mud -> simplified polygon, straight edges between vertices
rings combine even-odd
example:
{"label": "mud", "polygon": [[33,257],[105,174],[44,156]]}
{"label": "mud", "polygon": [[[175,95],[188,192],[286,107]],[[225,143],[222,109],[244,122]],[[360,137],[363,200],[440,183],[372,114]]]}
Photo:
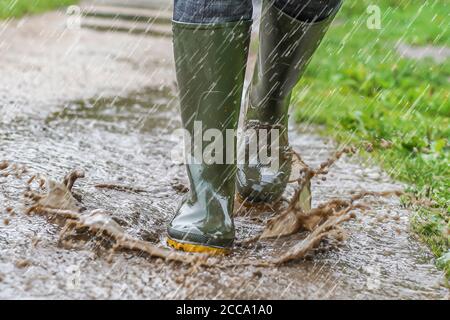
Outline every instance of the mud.
{"label": "mud", "polygon": [[[97,209],[87,213],[79,214],[84,209],[81,205],[82,199],[73,193],[72,189],[76,180],[86,176],[83,170],[73,170],[65,176],[62,183],[51,180],[46,181],[46,193],[33,192],[29,186],[24,194],[26,199],[30,199],[32,203],[26,210],[26,215],[37,214],[45,215],[53,221],[64,222],[59,241],[66,246],[73,243],[64,239],[70,234],[75,236],[86,231],[90,233],[91,237],[102,237],[113,242],[111,249],[111,255],[120,250],[129,250],[136,251],[140,254],[145,253],[152,257],[162,258],[166,261],[177,261],[182,263],[213,268],[220,268],[234,266],[266,266],[282,264],[305,257],[320,245],[323,240],[332,238],[339,241],[344,240],[344,231],[339,227],[342,223],[356,217],[351,211],[368,208],[361,204],[354,204],[354,202],[368,196],[383,197],[392,195],[401,196],[403,191],[365,192],[352,196],[350,200],[334,199],[311,210],[311,180],[316,176],[328,173],[330,167],[346,153],[354,153],[353,148],[346,148],[334,154],[331,158],[324,162],[315,170],[309,167],[301,158],[299,154],[295,152],[295,159],[300,164],[299,177],[294,181],[298,184],[287,206],[278,205],[274,218],[268,221],[261,235],[239,242],[246,245],[265,239],[285,237],[292,235],[304,229],[311,232],[277,258],[272,258],[267,261],[245,261],[229,263],[226,258],[178,252],[156,246],[150,242],[132,237],[112,218],[112,214],[101,209]],[[100,188],[128,192],[146,192],[146,190],[128,186],[121,186],[110,184],[96,184],[95,188]],[[36,174],[31,176],[27,181],[29,185],[34,181]],[[43,183],[39,183],[39,188],[43,190]],[[235,216],[243,216],[236,211]],[[301,193],[308,194],[306,199]]]}
{"label": "mud", "polygon": [[[174,76],[171,63],[160,63],[171,56],[169,39],[143,38],[135,35],[109,34],[80,30],[78,36],[86,40],[80,53],[70,52],[71,67],[62,66],[55,74],[47,64],[56,68],[62,57],[53,62],[42,57],[65,52],[72,36],[63,30],[61,18],[55,18],[41,33],[33,32],[25,21],[19,30],[10,25],[2,30],[2,48],[12,48],[19,61],[27,61],[39,49],[41,59],[33,60],[34,68],[39,69],[39,79],[48,80],[41,89],[30,82],[29,70],[13,60],[7,49],[0,54],[2,68],[10,70],[0,80],[1,115],[0,120],[0,164],[0,218],[10,221],[0,225],[0,298],[101,298],[109,299],[158,298],[260,298],[291,299],[357,298],[448,299],[448,291],[443,284],[443,274],[435,268],[430,251],[417,241],[409,230],[409,212],[396,197],[379,198],[368,195],[360,209],[324,240],[313,241],[337,219],[347,220],[349,206],[330,211],[334,217],[343,208],[342,214],[330,220],[307,224],[312,233],[305,226],[286,238],[263,239],[251,246],[240,245],[218,268],[203,267],[155,257],[142,247],[111,251],[116,243],[113,236],[119,233],[159,250],[172,253],[165,244],[165,227],[187,187],[184,168],[170,162],[170,151],[178,145],[169,135],[180,126],[172,83]],[[352,197],[364,191],[377,193],[404,189],[402,185],[393,181],[376,166],[355,156],[342,155],[329,172],[326,179],[312,178],[312,208],[323,208],[341,198],[352,205]],[[24,192],[32,191],[45,196],[50,187],[47,181],[58,181],[74,168],[84,168],[85,178],[78,180],[70,191],[79,210],[50,211],[26,215],[30,203],[24,203]],[[300,151],[304,162],[316,169],[335,153],[336,145],[313,134],[314,128],[297,128],[293,125],[290,136],[294,149]],[[268,207],[256,214],[253,208],[235,218],[238,241],[259,237],[278,208]],[[109,59],[106,68],[118,76],[122,74],[124,81],[105,82],[106,75],[94,74],[88,77],[87,91],[78,77],[96,62],[104,61],[107,52],[120,45],[121,56],[130,59]],[[309,235],[316,248],[313,255],[303,255],[302,241]],[[155,68],[164,74],[164,84],[151,77]],[[59,41],[32,47],[48,39],[49,29]],[[284,260],[282,265],[266,266],[274,257]],[[294,183],[285,196],[288,200],[296,192]],[[58,186],[67,194],[69,179]],[[46,16],[31,18],[44,25],[47,21]],[[51,214],[64,215],[60,221],[53,220]],[[120,88],[125,82],[133,85]]]}

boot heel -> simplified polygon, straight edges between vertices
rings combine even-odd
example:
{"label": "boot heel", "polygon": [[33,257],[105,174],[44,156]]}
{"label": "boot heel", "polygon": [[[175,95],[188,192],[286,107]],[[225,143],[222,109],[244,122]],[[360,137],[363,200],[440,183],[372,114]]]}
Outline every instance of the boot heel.
{"label": "boot heel", "polygon": [[231,253],[231,249],[227,248],[223,248],[215,247],[199,244],[190,243],[182,242],[169,238],[167,238],[167,243],[168,245],[176,250],[193,253],[203,253],[211,255],[226,255]]}

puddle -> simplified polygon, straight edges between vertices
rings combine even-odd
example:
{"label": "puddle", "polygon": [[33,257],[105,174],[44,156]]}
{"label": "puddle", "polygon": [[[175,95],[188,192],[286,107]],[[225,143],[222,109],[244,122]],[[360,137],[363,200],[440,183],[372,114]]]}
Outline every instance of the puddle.
{"label": "puddle", "polygon": [[[294,235],[261,240],[256,243],[248,240],[260,236],[270,238],[286,228],[263,228],[280,208],[265,208],[257,214],[249,208],[235,218],[239,244],[226,261],[215,258],[206,263],[215,267],[199,267],[203,260],[169,250],[165,244],[165,227],[183,194],[186,180],[183,166],[171,164],[169,151],[176,145],[169,138],[172,131],[179,126],[176,104],[167,91],[144,90],[125,98],[78,101],[67,104],[57,113],[52,112],[40,119],[20,120],[0,129],[0,154],[9,164],[0,177],[1,217],[9,222],[0,226],[0,268],[3,278],[0,284],[0,296],[42,297],[151,298],[236,298],[445,298],[447,291],[442,284],[442,275],[435,268],[428,250],[411,237],[408,230],[408,211],[401,206],[397,197],[366,197],[354,213],[347,210],[354,204],[334,201],[339,198],[348,201],[364,190],[376,193],[402,189],[378,169],[368,164],[366,168],[357,157],[344,154],[333,165],[325,179],[312,179],[312,207],[317,208],[313,219],[302,220],[300,227],[291,230]],[[335,146],[314,135],[299,131],[290,131],[294,150],[302,150],[303,160],[313,168],[328,170],[320,165],[334,154]],[[50,187],[64,195],[66,211],[53,209],[42,215],[26,215],[22,193],[27,190],[30,181],[30,190],[45,195]],[[67,197],[69,182],[48,186],[48,180],[60,181],[72,168],[83,168],[85,176],[74,184],[72,197]],[[75,270],[78,286],[67,288],[67,277],[74,275],[66,270]],[[329,227],[340,220],[344,222],[339,229]],[[292,196],[295,192],[293,183],[286,197]],[[311,252],[310,243],[319,247]]]}
{"label": "puddle", "polygon": [[179,118],[174,115],[175,103],[175,98],[167,88],[155,89],[150,88],[142,90],[139,94],[130,97],[120,97],[106,98],[102,97],[94,99],[82,100],[67,103],[62,110],[51,113],[46,119],[46,123],[49,125],[60,120],[70,121],[71,125],[76,125],[77,120],[92,120],[92,125],[110,131],[121,132],[128,131],[133,125],[137,131],[144,133],[152,133],[163,130],[166,132],[171,132],[180,126]]}
{"label": "puddle", "polygon": [[[18,27],[1,30],[4,46],[0,48],[0,58],[6,77],[0,79],[0,284],[0,298],[147,299],[234,299],[340,299],[448,299],[448,291],[443,285],[443,274],[435,268],[432,255],[409,231],[409,213],[396,197],[368,197],[350,204],[351,199],[364,191],[379,193],[403,188],[369,161],[345,155],[333,165],[325,179],[315,178],[311,181],[312,207],[319,208],[309,219],[295,210],[268,207],[253,209],[240,206],[235,221],[239,244],[226,260],[209,260],[215,267],[201,266],[188,255],[171,251],[165,246],[165,229],[186,189],[185,168],[170,161],[170,152],[176,145],[169,136],[180,125],[173,85],[171,39],[133,36],[129,34],[92,32],[84,29],[66,33],[64,14],[50,13],[40,17],[29,18]],[[308,131],[291,126],[290,142],[310,167],[317,168],[335,153],[336,145]],[[35,197],[46,195],[49,189],[55,190],[66,207],[65,211],[50,208],[30,215],[25,213],[33,202],[41,201],[47,207],[65,207],[50,198]],[[71,189],[64,176],[75,168],[82,169],[85,177],[77,180]],[[338,228],[327,228],[325,216],[345,220]],[[303,245],[314,242],[331,231],[313,252]],[[286,226],[295,226],[293,235],[278,237],[280,230],[286,234]],[[288,199],[295,194],[295,182],[286,193]],[[351,213],[344,211],[354,205],[364,205]],[[337,210],[324,210],[328,202]],[[273,220],[275,213],[288,219]],[[312,241],[302,242],[310,234]],[[335,198],[348,201],[338,203]]]}
{"label": "puddle", "polygon": [[[360,210],[368,210],[367,205],[355,203],[369,196],[375,197],[400,196],[403,192],[399,191],[369,192],[365,191],[355,195],[348,199],[334,199],[315,208],[311,208],[311,180],[318,176],[327,174],[331,166],[345,154],[352,154],[356,151],[351,148],[345,148],[333,155],[316,169],[311,168],[305,164],[298,153],[294,155],[299,168],[298,177],[293,178],[292,182],[297,184],[291,198],[285,206],[279,204],[277,209],[272,208],[273,217],[265,223],[262,232],[248,239],[238,240],[241,245],[258,244],[259,241],[290,236],[305,231],[310,232],[296,244],[277,257],[273,257],[267,261],[245,261],[247,252],[241,249],[241,262],[234,262],[230,263],[221,257],[212,257],[205,255],[183,253],[160,247],[150,242],[130,236],[120,225],[121,220],[117,221],[110,212],[98,209],[82,213],[85,209],[82,205],[82,200],[80,196],[72,191],[75,181],[86,176],[83,170],[74,170],[67,174],[61,182],[39,179],[38,188],[46,192],[38,192],[32,191],[30,186],[38,175],[32,175],[27,181],[28,187],[24,194],[25,198],[32,202],[26,210],[26,215],[37,214],[46,216],[52,221],[63,222],[63,230],[60,235],[60,242],[66,243],[65,237],[70,233],[77,235],[78,231],[90,233],[91,237],[103,237],[113,242],[111,254],[119,250],[132,250],[147,254],[152,257],[161,258],[165,260],[216,268],[247,265],[260,266],[280,265],[288,262],[301,259],[314,252],[324,240],[330,240],[343,241],[346,237],[346,233],[339,225],[357,216],[351,211]],[[94,188],[135,193],[151,193],[147,190],[133,186],[126,186],[114,184],[96,184]],[[18,178],[23,177],[24,167],[13,166],[12,171],[6,172],[13,174]],[[245,209],[247,204],[243,203],[237,210]],[[8,169],[8,163],[3,161],[3,168]],[[246,216],[236,211],[235,216]],[[258,213],[262,214],[265,210],[260,208]]]}

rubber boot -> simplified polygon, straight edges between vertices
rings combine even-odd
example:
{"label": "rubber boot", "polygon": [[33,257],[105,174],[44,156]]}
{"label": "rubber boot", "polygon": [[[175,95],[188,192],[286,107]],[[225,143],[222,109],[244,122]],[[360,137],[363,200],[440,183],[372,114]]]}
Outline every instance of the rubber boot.
{"label": "rubber boot", "polygon": [[[287,15],[265,0],[263,5],[259,39],[260,45],[255,69],[246,100],[246,111],[244,123],[244,147],[247,152],[253,134],[260,140],[259,129],[277,129],[279,137],[279,149],[273,150],[279,158],[278,168],[269,170],[269,165],[257,161],[253,164],[248,161],[238,165],[237,180],[238,197],[249,202],[275,202],[280,199],[286,187],[290,175],[292,154],[288,141],[288,111],[293,88],[300,79],[311,57],[317,48],[339,8],[335,10],[333,14],[321,22],[306,23]],[[268,138],[267,149],[271,150],[271,143]]]}
{"label": "rubber boot", "polygon": [[[173,22],[174,51],[182,122],[183,126],[191,136],[191,149],[185,153],[193,159],[188,160],[187,172],[190,183],[190,190],[168,227],[168,244],[177,249],[192,252],[227,253],[232,246],[235,236],[235,231],[232,216],[235,191],[236,158],[235,154],[235,134],[242,94],[250,36],[251,21],[242,21],[217,24],[197,24]],[[204,161],[201,151],[205,152],[210,141],[202,142],[200,146],[194,145],[209,128],[219,130],[223,138],[223,147],[213,154],[220,156],[223,161]],[[227,129],[232,129],[232,137],[227,135]],[[226,148],[230,143],[234,144],[232,150]]]}

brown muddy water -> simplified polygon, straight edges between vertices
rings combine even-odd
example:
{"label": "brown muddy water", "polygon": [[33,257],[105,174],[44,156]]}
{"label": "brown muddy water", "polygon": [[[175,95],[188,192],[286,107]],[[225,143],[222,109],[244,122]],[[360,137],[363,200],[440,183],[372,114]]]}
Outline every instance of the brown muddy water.
{"label": "brown muddy water", "polygon": [[[173,185],[186,183],[183,166],[171,164],[169,151],[176,146],[170,139],[170,133],[179,126],[175,102],[170,92],[146,90],[126,98],[74,101],[61,106],[61,112],[51,113],[41,119],[26,119],[15,121],[1,127],[1,155],[12,164],[1,173],[11,172],[0,177],[1,214],[4,221],[1,225],[0,242],[1,297],[48,298],[304,298],[446,298],[447,291],[441,284],[441,273],[434,268],[431,254],[408,232],[408,212],[400,206],[397,198],[369,198],[370,209],[345,224],[348,237],[341,245],[322,244],[313,256],[275,267],[234,266],[225,269],[197,267],[150,257],[140,252],[116,252],[111,256],[101,238],[76,239],[71,246],[59,242],[60,225],[50,222],[45,216],[26,215],[23,196],[30,178],[37,173],[42,174],[32,182],[33,189],[39,189],[40,179],[60,179],[73,168],[84,168],[86,176],[76,182],[74,189],[87,211],[101,208],[109,212],[114,219],[130,236],[165,248],[165,227],[182,195]],[[350,191],[366,190],[379,191],[400,188],[377,169],[363,167],[358,159],[345,157],[336,163],[325,181],[313,181],[313,206],[336,197],[350,198]],[[298,237],[266,241],[250,248],[239,248],[221,264],[271,260],[302,240]],[[290,131],[295,150],[302,150],[306,162],[317,165],[335,151],[332,145],[307,132]],[[248,216],[236,218],[238,239],[244,239],[260,234],[264,225],[263,219]],[[98,183],[133,186],[147,192],[132,192],[95,188]],[[21,174],[23,165],[29,170]]]}
{"label": "brown muddy water", "polygon": [[[88,235],[86,230],[66,230],[62,242],[60,236],[64,223],[58,219],[49,219],[49,215],[27,214],[29,190],[45,193],[40,186],[47,180],[62,181],[65,175],[76,167],[84,170],[84,177],[77,180],[73,188],[76,204],[85,209],[80,215],[92,225],[100,222],[87,214],[99,208],[103,217],[109,217],[108,225],[154,247],[169,250],[165,243],[165,226],[174,213],[186,182],[184,167],[171,162],[170,152],[178,143],[171,140],[171,133],[180,126],[173,86],[166,80],[167,85],[152,85],[148,79],[141,88],[133,88],[117,96],[111,93],[119,83],[105,84],[102,77],[89,79],[89,93],[96,91],[86,98],[79,81],[72,81],[69,69],[62,68],[60,73],[66,74],[70,94],[64,102],[57,102],[52,94],[41,93],[38,104],[33,104],[33,96],[18,90],[30,83],[28,77],[21,77],[6,88],[7,79],[1,80],[2,114],[0,118],[0,162],[5,159],[10,165],[0,171],[0,298],[73,298],[128,299],[143,298],[166,299],[177,298],[334,299],[390,299],[447,299],[448,291],[443,284],[443,274],[435,268],[430,251],[417,241],[409,230],[409,213],[397,197],[367,197],[363,202],[371,209],[355,211],[357,217],[342,224],[341,242],[326,240],[310,255],[279,265],[262,266],[287,252],[304,238],[305,232],[275,240],[262,240],[254,246],[239,246],[227,259],[215,259],[216,267],[207,267],[154,258],[142,251],[123,250],[112,252],[109,237]],[[313,208],[334,198],[347,199],[361,191],[379,192],[404,188],[374,165],[355,156],[344,156],[331,167],[326,179],[316,178],[312,180]],[[336,146],[331,141],[318,137],[311,128],[296,129],[293,124],[290,134],[291,143],[309,166],[317,167],[335,153]],[[111,74],[118,75],[125,70],[130,71],[125,77],[129,80],[143,74],[132,74],[153,42],[133,35],[119,35],[115,38],[129,43],[140,41],[144,49],[117,47],[116,57],[108,68]],[[263,231],[266,219],[274,213],[267,209],[257,215],[248,214],[235,217],[238,241],[257,236]],[[100,33],[83,30],[77,37],[88,39],[80,48],[100,60],[107,49],[92,45]],[[163,44],[160,55],[153,53],[152,59],[170,56],[170,47],[162,40],[154,40]],[[8,64],[8,68],[21,76],[31,70]],[[157,68],[165,68],[168,78],[173,79],[173,71],[169,63]],[[83,64],[90,59],[79,52],[76,61]],[[146,63],[150,77],[154,76],[151,61]],[[125,186],[135,189],[107,188],[112,185]],[[60,44],[51,49],[63,51]],[[11,105],[20,107],[18,113]],[[242,265],[251,262],[261,265]],[[44,60],[45,66],[53,62]]]}

